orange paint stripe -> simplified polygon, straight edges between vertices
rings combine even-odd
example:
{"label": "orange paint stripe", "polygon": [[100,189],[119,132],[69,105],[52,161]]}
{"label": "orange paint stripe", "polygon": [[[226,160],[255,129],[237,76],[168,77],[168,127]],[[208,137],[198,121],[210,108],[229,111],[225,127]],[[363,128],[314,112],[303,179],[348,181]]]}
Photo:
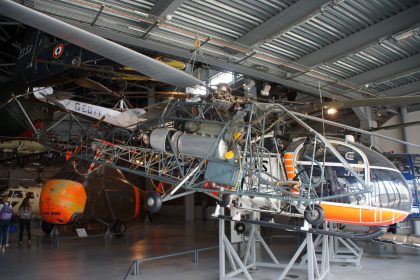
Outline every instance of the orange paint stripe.
{"label": "orange paint stripe", "polygon": [[346,204],[338,205],[333,205],[321,203],[321,207],[323,208],[326,221],[358,225],[371,226],[384,226],[399,222],[403,220],[407,217],[409,213],[402,213],[396,210],[383,208],[359,207],[350,206],[346,206]]}
{"label": "orange paint stripe", "polygon": [[284,158],[287,159],[293,159],[294,155],[294,153],[284,153]]}
{"label": "orange paint stripe", "polygon": [[292,172],[294,172],[295,169],[294,166],[286,166],[286,171],[287,173]]}
{"label": "orange paint stripe", "polygon": [[139,216],[140,210],[140,192],[138,188],[137,187],[133,187],[135,195],[135,217]]}
{"label": "orange paint stripe", "polygon": [[293,165],[293,159],[285,159],[284,162],[286,166],[291,165]]}

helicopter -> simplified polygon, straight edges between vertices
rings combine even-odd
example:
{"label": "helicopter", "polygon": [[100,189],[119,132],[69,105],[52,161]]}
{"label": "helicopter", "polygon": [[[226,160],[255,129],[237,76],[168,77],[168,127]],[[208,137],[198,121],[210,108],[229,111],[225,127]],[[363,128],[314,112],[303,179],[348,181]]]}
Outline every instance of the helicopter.
{"label": "helicopter", "polygon": [[[138,128],[143,136],[139,142],[127,145],[94,139],[84,147],[98,152],[93,156],[76,154],[75,158],[82,158],[95,165],[116,166],[122,170],[174,185],[162,195],[155,193],[149,194],[146,203],[151,211],[158,211],[162,203],[180,195],[177,191],[182,188],[185,194],[193,192],[218,193],[221,200],[221,205],[231,209],[232,219],[240,222],[243,212],[256,212],[305,218],[311,225],[319,225],[325,221],[366,226],[387,226],[403,220],[409,215],[411,207],[411,195],[408,185],[397,168],[381,154],[351,140],[327,139],[310,127],[296,114],[280,104],[260,103],[250,100],[230,96],[214,94],[211,100],[196,102],[173,100],[168,103],[157,124],[152,126],[139,124]],[[285,148],[283,144],[280,126],[291,121],[296,122],[309,130],[314,136],[292,140]],[[216,209],[215,216],[220,216]]]}
{"label": "helicopter", "polygon": [[84,224],[92,222],[99,222],[105,225],[120,237],[126,230],[126,223],[139,217],[140,211],[140,187],[133,184],[134,178],[127,179],[128,175],[116,169],[103,166],[95,168],[93,173],[88,176],[75,170],[71,164],[66,164],[63,168],[47,181],[40,192],[39,203],[40,216],[42,217],[42,230],[49,235],[55,225],[80,224]]}
{"label": "helicopter", "polygon": [[[243,217],[243,213],[255,212],[302,217],[315,227],[325,221],[372,226],[386,226],[400,221],[408,216],[411,206],[410,191],[400,172],[383,156],[366,147],[340,139],[328,139],[303,121],[308,119],[343,128],[350,131],[384,137],[380,135],[292,111],[280,103],[261,103],[246,94],[242,97],[232,96],[229,91],[221,89],[210,95],[189,100],[172,100],[148,109],[142,116],[146,121],[139,122],[126,143],[111,142],[106,139],[85,137],[73,155],[73,163],[80,160],[90,163],[86,175],[93,173],[95,169],[104,166],[159,181],[174,186],[160,193],[149,193],[146,202],[150,211],[158,211],[163,202],[196,192],[201,192],[211,195],[220,200],[219,206],[231,208],[231,217],[223,215],[218,206],[213,216],[222,219],[260,223],[269,227],[273,222],[253,221]],[[10,1],[1,1],[0,11],[10,17],[73,43],[145,74],[154,79],[182,87],[202,85],[201,81],[183,72],[178,71],[122,46]],[[289,143],[283,142],[282,128],[292,123],[301,126],[308,131],[308,138],[293,140]],[[410,144],[387,136],[387,139]]]}

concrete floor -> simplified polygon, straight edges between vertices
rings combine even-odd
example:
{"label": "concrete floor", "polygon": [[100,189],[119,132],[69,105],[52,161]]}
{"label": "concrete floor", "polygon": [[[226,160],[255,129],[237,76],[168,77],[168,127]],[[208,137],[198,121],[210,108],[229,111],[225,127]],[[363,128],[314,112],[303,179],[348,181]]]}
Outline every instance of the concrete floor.
{"label": "concrete floor", "polygon": [[[16,234],[11,234],[11,246],[4,255],[0,255],[0,279],[12,280],[17,279],[123,279],[133,260],[142,259],[199,248],[214,246],[218,244],[217,225],[215,221],[198,222],[177,224],[171,222],[151,225],[132,225],[128,238],[113,239],[111,243],[105,243],[103,237],[92,237],[81,239],[71,237],[73,231],[61,232],[58,247],[48,238],[34,238],[31,248],[17,248]],[[390,244],[368,243],[364,242],[360,244],[365,250],[361,268],[357,268],[352,265],[332,265],[330,279],[346,280],[351,279],[420,279],[420,249],[406,248]],[[206,279],[218,279],[218,250],[214,249],[200,254],[200,261],[196,263],[192,262],[192,254],[141,263],[141,279],[169,279],[173,280]],[[296,239],[287,232],[277,232],[274,234],[287,235],[280,238],[271,239],[271,245],[280,262],[287,262],[299,245]],[[259,269],[251,273],[255,279],[277,279],[281,272],[273,269]],[[286,279],[306,279],[306,271],[301,269],[293,269]],[[39,228],[34,228],[34,234],[41,236]]]}

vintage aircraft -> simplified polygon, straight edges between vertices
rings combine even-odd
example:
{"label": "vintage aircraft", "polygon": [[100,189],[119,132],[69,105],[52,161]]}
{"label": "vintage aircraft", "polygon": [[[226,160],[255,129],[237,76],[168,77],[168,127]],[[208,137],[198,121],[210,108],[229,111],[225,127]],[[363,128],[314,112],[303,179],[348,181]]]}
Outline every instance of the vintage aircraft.
{"label": "vintage aircraft", "polygon": [[127,107],[123,101],[119,110],[90,104],[70,99],[73,96],[70,96],[66,93],[54,92],[52,87],[40,88],[33,88],[34,97],[40,101],[57,105],[60,109],[80,114],[112,125],[117,127],[121,127],[129,129],[133,129],[139,121],[143,120],[141,117],[146,111],[140,108],[135,108],[131,109]]}
{"label": "vintage aircraft", "polygon": [[37,141],[33,139],[27,138],[0,137],[0,162],[6,162],[17,161],[22,167],[29,159],[40,158],[48,153],[48,148]]}
{"label": "vintage aircraft", "polygon": [[[173,100],[163,104],[157,119],[150,123],[149,110],[142,116],[147,120],[138,124],[138,134],[125,143],[116,143],[103,139],[85,137],[73,157],[74,161],[85,160],[88,164],[87,175],[93,174],[99,167],[108,167],[160,181],[173,185],[171,189],[163,191],[163,195],[151,193],[145,201],[151,210],[157,211],[164,201],[195,192],[218,193],[222,201],[220,205],[231,208],[231,217],[223,216],[217,208],[214,216],[221,219],[233,219],[270,226],[273,222],[265,222],[244,218],[243,213],[263,212],[267,213],[303,217],[314,226],[326,221],[372,226],[386,226],[403,220],[409,213],[411,198],[407,184],[397,169],[381,155],[361,145],[338,139],[328,139],[304,122],[304,118],[340,127],[350,131],[384,137],[380,135],[291,111],[281,104],[255,102],[251,96],[239,97],[232,96],[228,91],[217,91],[203,100],[197,99],[184,101]],[[126,48],[50,17],[10,1],[0,1],[0,12],[12,18],[59,37],[122,64],[133,68],[157,80],[182,87],[203,84],[199,80]],[[303,126],[309,132],[306,138],[288,142],[284,141],[283,127],[291,124]],[[323,230],[322,234],[332,234]],[[185,192],[179,194],[181,187]]]}
{"label": "vintage aircraft", "polygon": [[[103,58],[97,54],[70,43],[57,38],[41,31],[30,28],[23,33],[22,46],[16,64],[16,76],[21,83],[42,86],[52,86],[71,82],[96,91],[103,91],[107,89],[87,77],[92,76],[113,80],[146,81],[151,81],[149,77],[140,75],[132,68],[122,66],[112,61]],[[185,70],[186,64],[179,61],[162,57],[156,57],[153,59],[180,70]]]}
{"label": "vintage aircraft", "polygon": [[138,217],[140,212],[140,187],[132,184],[127,178],[120,170],[103,166],[92,169],[89,176],[76,172],[72,165],[68,164],[60,171],[47,181],[42,190],[39,201],[40,214],[43,220],[42,228],[45,233],[50,233],[54,225],[79,224],[95,221],[105,224],[117,234],[121,234],[125,232],[126,228],[126,223]]}
{"label": "vintage aircraft", "polygon": [[[0,1],[0,13],[7,17],[11,18],[52,35],[99,55],[125,66],[133,69],[158,81],[181,87],[195,86],[203,82],[186,73],[161,62],[130,49],[83,30],[41,13],[9,0]],[[63,49],[58,45],[54,51],[56,56],[62,54]]]}

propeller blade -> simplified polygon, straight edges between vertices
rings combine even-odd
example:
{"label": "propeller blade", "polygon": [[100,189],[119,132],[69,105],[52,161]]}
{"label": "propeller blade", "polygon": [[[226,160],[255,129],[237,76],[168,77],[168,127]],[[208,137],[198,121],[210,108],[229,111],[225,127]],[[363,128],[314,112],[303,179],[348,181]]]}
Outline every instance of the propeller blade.
{"label": "propeller blade", "polygon": [[84,78],[82,79],[78,79],[73,82],[82,87],[91,89],[98,92],[107,92],[109,93],[114,92],[100,83],[95,81],[88,78]]}
{"label": "propeller blade", "polygon": [[181,87],[192,87],[203,83],[203,82],[184,72],[171,67],[154,59],[144,55],[118,44],[66,23],[44,14],[8,0],[0,0],[0,13],[8,17],[60,38],[74,44],[98,54],[123,65],[130,67],[156,80]]}
{"label": "propeller blade", "polygon": [[339,109],[343,108],[364,107],[373,106],[406,105],[411,104],[420,103],[420,96],[401,96],[397,97],[385,97],[371,98],[356,100],[349,100],[329,102],[322,104],[328,108],[334,108]]}

